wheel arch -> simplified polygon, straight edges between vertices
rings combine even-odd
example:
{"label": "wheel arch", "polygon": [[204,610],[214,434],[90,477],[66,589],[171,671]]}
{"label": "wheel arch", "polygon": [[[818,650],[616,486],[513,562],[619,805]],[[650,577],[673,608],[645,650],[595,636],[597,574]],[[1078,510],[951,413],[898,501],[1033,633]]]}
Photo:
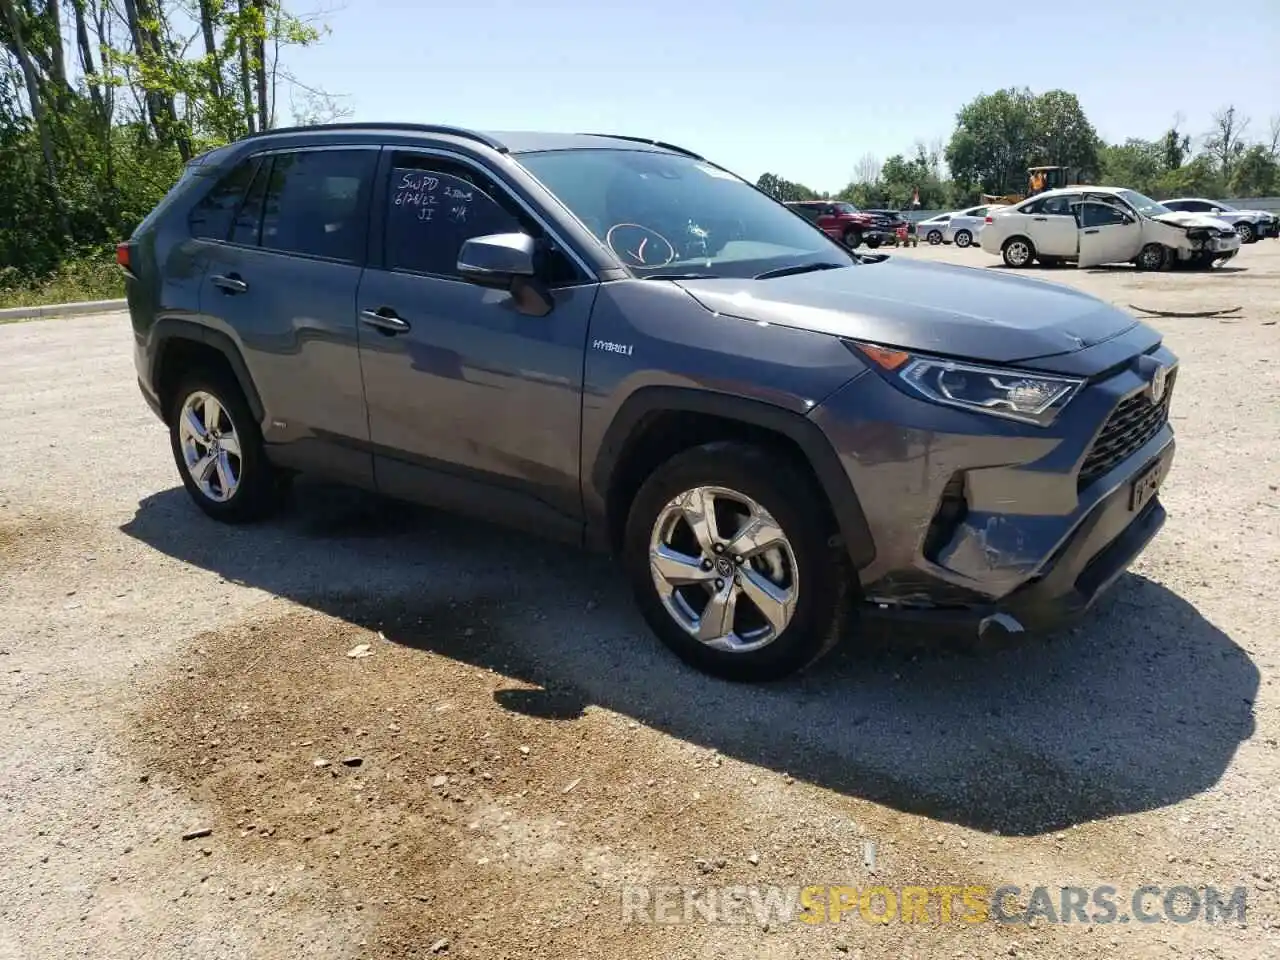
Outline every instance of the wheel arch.
{"label": "wheel arch", "polygon": [[763,445],[793,459],[811,478],[826,502],[834,526],[856,570],[867,566],[875,557],[874,543],[862,507],[833,447],[818,426],[809,418],[762,401],[682,387],[654,386],[639,389],[623,402],[603,437],[587,477],[597,507],[593,521],[598,542],[616,551],[619,547],[630,504],[645,478],[660,464],[683,450],[717,440],[737,440]]}
{"label": "wheel arch", "polygon": [[150,376],[152,385],[166,415],[181,371],[189,366],[183,360],[194,361],[200,358],[222,365],[236,380],[254,417],[260,424],[265,416],[265,408],[239,347],[228,334],[194,321],[172,318],[165,318],[156,322],[152,330]]}

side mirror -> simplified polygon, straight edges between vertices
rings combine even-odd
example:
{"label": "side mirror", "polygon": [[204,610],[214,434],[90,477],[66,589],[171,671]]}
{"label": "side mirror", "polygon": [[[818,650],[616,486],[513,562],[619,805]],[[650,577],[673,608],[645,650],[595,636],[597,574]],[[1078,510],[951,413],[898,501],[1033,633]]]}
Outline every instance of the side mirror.
{"label": "side mirror", "polygon": [[517,278],[531,279],[535,276],[536,240],[525,233],[508,233],[475,237],[464,242],[459,252],[456,269],[462,279],[481,286],[499,289],[510,289]]}
{"label": "side mirror", "polygon": [[546,316],[555,305],[549,289],[537,278],[537,241],[525,233],[508,233],[475,237],[464,242],[459,252],[456,268],[461,279],[482,287],[509,291],[517,310],[530,316]]}

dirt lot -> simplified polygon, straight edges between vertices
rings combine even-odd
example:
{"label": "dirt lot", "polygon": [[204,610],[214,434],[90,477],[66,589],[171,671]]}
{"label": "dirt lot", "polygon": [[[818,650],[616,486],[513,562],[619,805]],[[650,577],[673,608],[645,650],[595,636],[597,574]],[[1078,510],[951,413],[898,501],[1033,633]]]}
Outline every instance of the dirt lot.
{"label": "dirt lot", "polygon": [[[253,529],[225,529],[201,518],[178,485],[163,429],[145,408],[135,386],[123,316],[0,326],[0,638],[0,810],[0,957],[370,957],[574,958],[1274,957],[1280,954],[1276,884],[1280,852],[1280,598],[1280,241],[1263,241],[1212,274],[1139,274],[1129,269],[1041,272],[1123,304],[1175,312],[1242,306],[1230,319],[1155,319],[1184,363],[1173,405],[1180,450],[1164,494],[1171,522],[1094,616],[1070,633],[992,657],[841,651],[809,676],[780,686],[744,689],[710,681],[683,668],[648,636],[609,565],[502,531],[307,484],[287,517]],[[839,924],[764,922],[747,910],[741,923],[623,924],[624,885],[870,885],[1049,886],[1115,886],[1122,915],[1140,885],[1248,887],[1248,924],[869,924],[856,908]],[[982,251],[924,247],[901,254],[990,266]]]}

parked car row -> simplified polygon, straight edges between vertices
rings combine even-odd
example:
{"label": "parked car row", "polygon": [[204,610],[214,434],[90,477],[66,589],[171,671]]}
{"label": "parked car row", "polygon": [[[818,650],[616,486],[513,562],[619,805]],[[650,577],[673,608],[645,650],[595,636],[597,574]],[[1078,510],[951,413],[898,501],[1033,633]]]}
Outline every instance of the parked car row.
{"label": "parked car row", "polygon": [[1267,237],[1274,238],[1280,237],[1280,217],[1267,211],[1257,210],[1241,210],[1221,201],[1212,201],[1201,198],[1178,198],[1164,201],[1162,205],[1168,209],[1177,212],[1200,213],[1208,214],[1231,225],[1245,245]]}
{"label": "parked car row", "polygon": [[851,203],[840,201],[792,201],[786,205],[821,228],[827,235],[853,250],[865,243],[869,247],[874,248],[893,242],[898,228],[906,225],[906,221],[897,212],[885,210],[861,210]]}

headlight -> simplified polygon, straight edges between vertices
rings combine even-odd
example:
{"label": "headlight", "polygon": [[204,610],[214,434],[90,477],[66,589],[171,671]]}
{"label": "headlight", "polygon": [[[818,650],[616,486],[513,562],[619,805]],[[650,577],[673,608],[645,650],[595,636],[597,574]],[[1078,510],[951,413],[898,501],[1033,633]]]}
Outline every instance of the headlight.
{"label": "headlight", "polygon": [[907,388],[937,403],[1042,426],[1050,425],[1085,381],[1079,379],[914,355],[904,351],[867,344],[851,343],[861,353]]}

